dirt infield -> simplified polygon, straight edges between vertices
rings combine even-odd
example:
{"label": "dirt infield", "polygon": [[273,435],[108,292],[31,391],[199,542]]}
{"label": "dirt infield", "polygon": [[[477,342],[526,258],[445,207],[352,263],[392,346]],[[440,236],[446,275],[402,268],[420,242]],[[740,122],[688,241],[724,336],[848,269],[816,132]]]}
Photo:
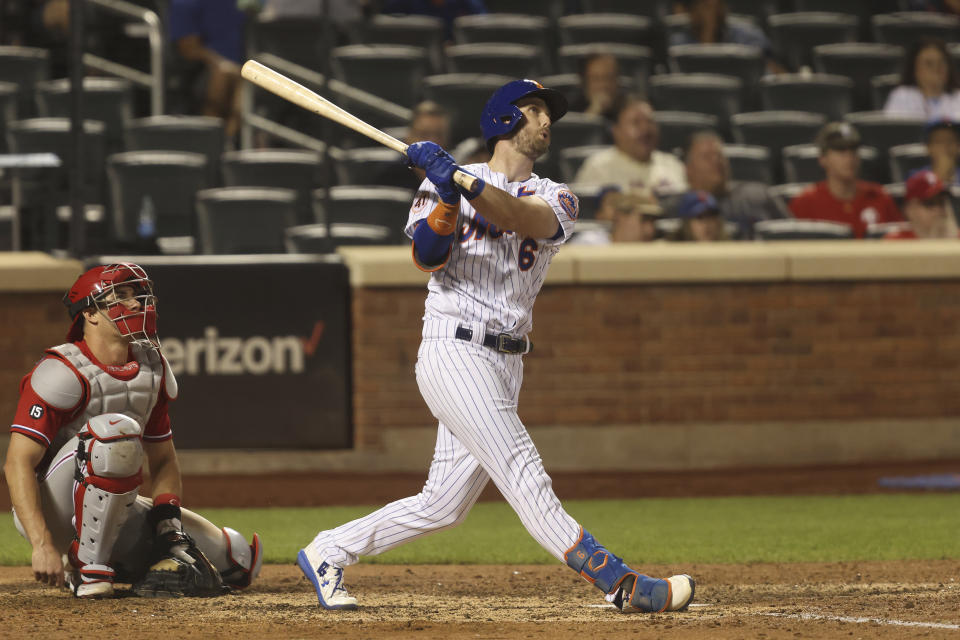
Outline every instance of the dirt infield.
{"label": "dirt infield", "polygon": [[644,568],[652,574],[687,571],[699,579],[696,606],[685,612],[625,616],[607,607],[597,591],[563,566],[387,566],[359,565],[348,570],[346,584],[360,600],[361,608],[352,612],[320,611],[310,585],[293,565],[266,565],[259,581],[246,593],[211,599],[155,600],[130,597],[104,601],[77,601],[66,592],[33,584],[28,568],[0,568],[0,638],[56,638],[67,637],[114,638],[400,638],[436,639],[457,638],[543,639],[623,638],[960,638],[960,565],[955,561],[733,566],[725,565],[653,566]]}

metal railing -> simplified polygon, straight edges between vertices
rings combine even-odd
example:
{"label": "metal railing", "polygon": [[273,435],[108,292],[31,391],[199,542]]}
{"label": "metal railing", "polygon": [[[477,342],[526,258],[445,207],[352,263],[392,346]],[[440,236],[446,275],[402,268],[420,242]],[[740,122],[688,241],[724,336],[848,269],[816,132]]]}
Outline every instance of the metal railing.
{"label": "metal railing", "polygon": [[[406,122],[412,118],[412,110],[351,86],[334,78],[327,80],[324,75],[270,53],[261,53],[256,55],[256,59],[263,64],[276,70],[309,88],[327,91],[335,97],[360,104],[380,114]],[[323,141],[295,130],[255,113],[253,109],[254,87],[249,83],[244,83],[242,101],[241,147],[246,148],[253,148],[253,130],[257,129],[295,145],[321,152],[328,146]],[[335,157],[340,153],[339,149],[330,146],[330,154]]]}
{"label": "metal railing", "polygon": [[164,47],[162,25],[159,16],[154,12],[123,0],[88,0],[87,4],[120,15],[124,16],[145,24],[150,47],[150,70],[149,74],[90,53],[84,53],[83,60],[85,66],[95,70],[125,79],[135,84],[149,88],[151,95],[151,115],[161,115],[164,111]]}

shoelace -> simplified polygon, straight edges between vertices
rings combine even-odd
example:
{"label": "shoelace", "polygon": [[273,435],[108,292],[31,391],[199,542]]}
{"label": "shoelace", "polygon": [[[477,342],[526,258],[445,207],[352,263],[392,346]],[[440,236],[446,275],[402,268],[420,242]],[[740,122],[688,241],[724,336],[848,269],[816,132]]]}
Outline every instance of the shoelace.
{"label": "shoelace", "polygon": [[325,578],[328,572],[333,573],[335,581],[333,592],[341,591],[347,593],[345,588],[342,585],[342,569],[338,569],[328,566],[318,572],[321,578]]}

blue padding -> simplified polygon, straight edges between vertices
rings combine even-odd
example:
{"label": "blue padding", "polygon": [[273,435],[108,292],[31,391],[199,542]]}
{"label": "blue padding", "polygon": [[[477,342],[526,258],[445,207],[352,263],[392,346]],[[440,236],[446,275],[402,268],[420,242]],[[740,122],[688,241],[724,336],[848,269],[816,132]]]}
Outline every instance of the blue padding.
{"label": "blue padding", "polygon": [[413,235],[413,241],[415,252],[420,263],[427,266],[433,266],[441,264],[445,261],[451,247],[455,234],[450,234],[442,236],[438,234],[424,221],[419,221]]}
{"label": "blue padding", "polygon": [[577,546],[567,552],[565,558],[568,565],[604,592],[609,594],[615,589],[626,575],[635,573],[619,558],[607,550],[595,540],[589,532],[583,529],[583,535]]}

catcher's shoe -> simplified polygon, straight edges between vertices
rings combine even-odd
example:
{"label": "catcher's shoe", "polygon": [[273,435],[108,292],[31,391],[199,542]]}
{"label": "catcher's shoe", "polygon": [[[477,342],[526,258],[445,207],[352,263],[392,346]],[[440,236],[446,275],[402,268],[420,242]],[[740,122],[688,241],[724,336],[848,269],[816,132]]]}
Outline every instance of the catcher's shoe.
{"label": "catcher's shoe", "polygon": [[357,600],[348,594],[342,583],[343,570],[317,558],[308,545],[308,547],[299,551],[297,558],[297,563],[300,569],[313,585],[321,607],[328,610],[337,609],[357,609]]}
{"label": "catcher's shoe", "polygon": [[622,612],[625,613],[675,611],[686,610],[693,599],[695,591],[695,580],[687,574],[675,575],[665,579],[656,579],[640,574],[628,574],[615,592],[606,597]]}

